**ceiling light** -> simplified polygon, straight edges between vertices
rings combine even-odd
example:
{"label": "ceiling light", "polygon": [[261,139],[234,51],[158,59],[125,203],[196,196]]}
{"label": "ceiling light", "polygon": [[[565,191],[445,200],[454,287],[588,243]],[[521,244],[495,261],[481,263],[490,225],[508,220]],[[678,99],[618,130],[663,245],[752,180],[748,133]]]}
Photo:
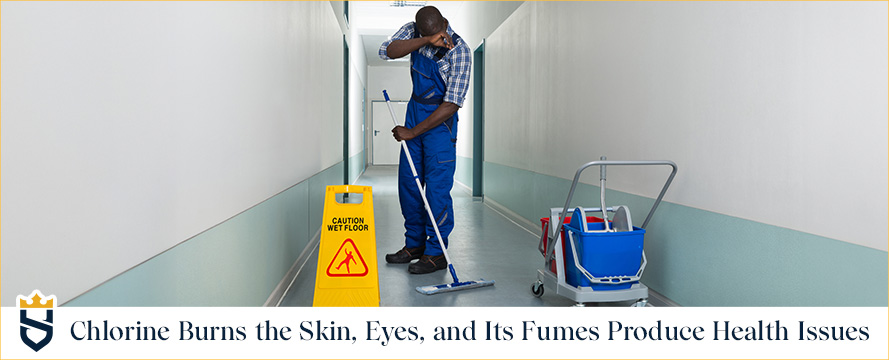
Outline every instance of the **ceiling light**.
{"label": "ceiling light", "polygon": [[427,2],[428,1],[390,1],[390,7],[421,7],[426,6]]}

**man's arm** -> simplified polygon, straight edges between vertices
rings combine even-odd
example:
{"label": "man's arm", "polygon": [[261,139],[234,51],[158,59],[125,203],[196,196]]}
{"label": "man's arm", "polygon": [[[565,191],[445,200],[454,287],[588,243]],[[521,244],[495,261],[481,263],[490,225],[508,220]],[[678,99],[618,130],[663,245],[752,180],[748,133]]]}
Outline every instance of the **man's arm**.
{"label": "man's arm", "polygon": [[459,108],[459,106],[450,102],[443,102],[430,116],[413,128],[409,129],[403,126],[396,126],[392,131],[394,136],[397,141],[410,140],[441,124],[455,114]]}
{"label": "man's arm", "polygon": [[387,46],[387,57],[394,59],[400,58],[430,43],[426,37],[419,37],[406,40],[394,40]]}
{"label": "man's arm", "polygon": [[420,48],[426,45],[431,45],[439,47],[444,47],[449,49],[453,49],[453,41],[447,33],[447,26],[445,29],[438,33],[428,36],[403,40],[393,40],[387,47],[386,51],[389,58],[395,59],[403,57]]}

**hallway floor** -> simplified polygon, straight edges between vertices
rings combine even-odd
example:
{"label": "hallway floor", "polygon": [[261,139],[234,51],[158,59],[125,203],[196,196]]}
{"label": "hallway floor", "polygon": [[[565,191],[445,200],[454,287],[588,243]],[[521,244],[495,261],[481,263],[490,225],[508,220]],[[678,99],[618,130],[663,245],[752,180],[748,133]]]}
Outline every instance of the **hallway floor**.
{"label": "hallway floor", "polygon": [[[433,285],[453,282],[447,270],[421,275],[408,274],[407,264],[386,264],[384,254],[396,251],[403,246],[403,220],[400,210],[397,193],[397,166],[370,166],[355,184],[373,186],[373,195],[380,288],[381,306],[571,306],[575,303],[548,290],[541,298],[533,297],[529,287],[536,279],[536,270],[543,266],[543,258],[537,249],[539,234],[520,226],[481,201],[474,199],[466,189],[455,184],[452,195],[454,201],[455,227],[450,236],[449,254],[461,281],[483,279],[496,281],[494,286],[430,295],[421,294],[414,289],[418,286]],[[310,257],[281,301],[281,306],[312,306],[317,259],[317,244],[315,244]]]}

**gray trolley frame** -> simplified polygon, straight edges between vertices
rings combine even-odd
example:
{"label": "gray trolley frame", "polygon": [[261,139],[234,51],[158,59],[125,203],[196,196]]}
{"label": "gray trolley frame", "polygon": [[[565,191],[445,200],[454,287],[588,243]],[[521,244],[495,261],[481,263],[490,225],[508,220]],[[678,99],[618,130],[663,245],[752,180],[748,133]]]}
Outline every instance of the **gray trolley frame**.
{"label": "gray trolley frame", "polygon": [[[575,175],[564,206],[560,208],[551,208],[549,228],[553,230],[544,235],[548,239],[546,248],[544,250],[544,236],[542,236],[538,249],[544,254],[544,268],[537,270],[537,281],[531,285],[531,292],[538,297],[542,296],[545,288],[554,289],[556,294],[563,296],[576,302],[576,306],[582,306],[588,302],[615,302],[636,300],[632,306],[645,307],[648,300],[648,287],[640,282],[635,283],[629,289],[617,290],[594,290],[590,287],[575,287],[566,282],[564,271],[565,267],[565,261],[563,252],[554,250],[562,248],[562,240],[560,234],[565,216],[574,211],[568,209],[582,172],[589,167],[600,166],[600,187],[602,204],[604,207],[605,180],[606,166],[666,165],[672,167],[672,171],[665,183],[641,227],[645,228],[663,198],[677,171],[677,167],[674,162],[665,160],[651,161],[608,161],[602,156],[602,160],[586,163],[578,169]],[[617,207],[606,207],[605,211],[600,208],[583,208],[584,212],[602,212],[604,216],[604,221],[608,221],[606,212],[615,211]],[[639,271],[632,281],[636,281],[641,275],[647,261],[643,250],[643,262]],[[552,262],[555,262],[555,273],[550,270]]]}

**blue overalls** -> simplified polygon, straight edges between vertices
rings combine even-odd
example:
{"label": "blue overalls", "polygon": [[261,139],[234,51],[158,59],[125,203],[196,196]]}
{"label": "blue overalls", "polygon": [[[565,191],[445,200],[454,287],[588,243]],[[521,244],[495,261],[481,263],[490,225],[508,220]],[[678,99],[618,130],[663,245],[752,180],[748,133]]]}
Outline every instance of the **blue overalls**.
{"label": "blue overalls", "polygon": [[[444,243],[448,245],[448,236],[454,227],[453,202],[450,193],[454,180],[456,156],[457,114],[436,127],[407,142],[408,147],[417,171],[420,181],[425,187],[425,193]],[[402,149],[398,177],[400,203],[405,222],[405,246],[409,248],[425,247],[425,254],[431,256],[442,255],[442,251],[403,150]],[[407,108],[405,127],[412,128],[424,120],[435,111],[442,102],[446,91],[446,83],[440,74],[436,60],[428,58],[416,50],[410,56],[413,92]],[[435,57],[439,59],[444,56],[448,49],[440,47]],[[456,43],[460,37],[454,33],[452,40]],[[419,37],[419,31],[414,30],[415,37]]]}

